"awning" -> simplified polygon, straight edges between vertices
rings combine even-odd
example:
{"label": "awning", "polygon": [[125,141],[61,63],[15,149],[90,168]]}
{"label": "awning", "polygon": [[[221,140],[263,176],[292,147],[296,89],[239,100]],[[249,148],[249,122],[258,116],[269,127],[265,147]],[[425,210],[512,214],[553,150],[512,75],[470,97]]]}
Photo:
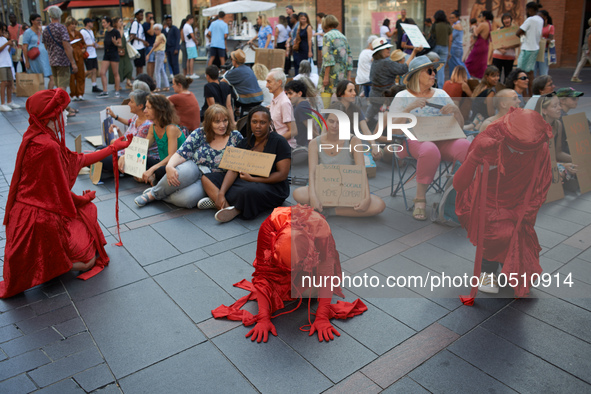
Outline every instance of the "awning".
{"label": "awning", "polygon": [[[77,0],[69,2],[68,8],[87,8],[106,7],[119,6],[120,2],[119,0]],[[121,0],[121,5],[126,6],[129,1],[127,0]]]}
{"label": "awning", "polygon": [[49,5],[42,11],[46,12],[48,9],[49,8],[53,6],[56,6],[61,8],[61,6],[66,2],[59,2],[61,3],[51,4]]}

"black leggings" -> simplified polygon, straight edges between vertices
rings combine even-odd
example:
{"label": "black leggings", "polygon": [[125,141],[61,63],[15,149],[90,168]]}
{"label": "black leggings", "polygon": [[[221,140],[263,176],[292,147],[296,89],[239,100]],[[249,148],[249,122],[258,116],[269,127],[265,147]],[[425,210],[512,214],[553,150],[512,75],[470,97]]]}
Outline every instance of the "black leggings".
{"label": "black leggings", "polygon": [[500,263],[495,261],[490,261],[483,259],[482,262],[481,268],[481,272],[486,273],[494,273],[496,274],[500,265]]}
{"label": "black leggings", "polygon": [[504,71],[504,76],[502,79],[502,83],[505,83],[506,79],[513,68],[514,60],[505,60],[494,58],[493,59],[493,65],[499,69],[499,76],[501,77],[503,73],[503,69]]}

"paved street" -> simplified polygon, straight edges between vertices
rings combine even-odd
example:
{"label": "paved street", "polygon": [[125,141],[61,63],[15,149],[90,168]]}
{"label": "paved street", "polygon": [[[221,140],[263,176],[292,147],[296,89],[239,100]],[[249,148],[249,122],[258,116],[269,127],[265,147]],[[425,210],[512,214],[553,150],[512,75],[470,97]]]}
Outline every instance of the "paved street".
{"label": "paved street", "polygon": [[[279,335],[261,345],[244,338],[249,329],[236,322],[212,319],[211,310],[222,304],[229,305],[247,293],[231,285],[252,275],[258,229],[265,215],[249,222],[239,219],[223,224],[215,222],[214,211],[185,210],[158,201],[139,209],[132,200],[146,188],[129,177],[121,178],[119,214],[123,247],[114,246],[116,230],[114,182],[94,186],[87,175],[79,177],[73,191],[96,190],[99,221],[107,239],[111,264],[98,276],[82,282],[72,272],[0,303],[0,393],[137,393],[226,392],[305,393],[540,392],[591,393],[591,194],[568,193],[563,200],[542,206],[536,227],[542,249],[541,268],[564,280],[570,272],[577,293],[569,293],[564,287],[532,290],[532,298],[515,300],[510,289],[502,289],[498,299],[481,293],[472,307],[463,306],[457,297],[467,289],[435,291],[400,288],[378,294],[359,288],[344,289],[347,302],[361,296],[369,309],[364,314],[345,321],[332,320],[342,335],[330,343],[321,343],[298,328],[308,323],[306,306],[274,320]],[[463,230],[413,220],[401,197],[390,197],[391,168],[380,162],[377,176],[370,180],[371,190],[386,200],[387,209],[376,218],[348,220],[329,217],[344,271],[350,275],[372,274],[384,280],[388,275],[471,274],[475,251]],[[0,202],[2,219],[17,150],[29,121],[25,109],[0,114]],[[97,112],[121,99],[97,99],[88,92],[87,101],[72,103],[81,112],[67,122],[67,145],[74,150],[74,137],[97,135],[100,129]],[[570,86],[571,69],[550,69],[557,87]],[[589,82],[573,86],[591,96],[591,70],[585,68],[580,78]],[[190,87],[202,104],[204,77]],[[0,256],[4,256],[5,232],[1,227]],[[437,194],[428,195],[429,204],[438,200]],[[302,168],[292,168],[292,174],[302,174]],[[257,312],[251,301],[245,308]],[[412,182],[407,195],[415,195]],[[24,106],[24,97],[14,100]],[[85,141],[82,149],[92,149]]]}

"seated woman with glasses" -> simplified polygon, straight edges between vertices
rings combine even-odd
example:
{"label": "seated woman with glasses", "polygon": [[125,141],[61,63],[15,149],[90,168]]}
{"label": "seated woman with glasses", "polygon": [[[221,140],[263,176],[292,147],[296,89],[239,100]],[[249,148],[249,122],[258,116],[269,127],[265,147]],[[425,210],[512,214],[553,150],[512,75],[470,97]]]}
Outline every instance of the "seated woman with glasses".
{"label": "seated woman with glasses", "polygon": [[[397,93],[388,111],[393,115],[400,113],[410,113],[418,117],[453,115],[460,126],[463,125],[464,120],[459,109],[445,91],[433,87],[438,69],[444,66],[442,62],[433,63],[425,56],[419,56],[412,61],[409,66],[410,71],[402,77],[402,81],[408,89]],[[413,215],[414,219],[423,221],[427,219],[426,210],[426,193],[433,180],[440,163],[441,159],[454,163],[458,161],[462,163],[465,158],[470,142],[464,138],[431,142],[421,142],[414,140],[408,140],[403,151],[395,154],[400,159],[410,156],[417,159],[416,176],[417,185]],[[394,118],[392,123],[405,123],[407,118]]]}
{"label": "seated woman with glasses", "polygon": [[520,107],[524,107],[525,103],[523,98],[528,88],[529,78],[526,72],[519,68],[514,68],[509,74],[506,78],[505,82],[505,86],[510,89],[513,89],[517,94],[521,102]]}

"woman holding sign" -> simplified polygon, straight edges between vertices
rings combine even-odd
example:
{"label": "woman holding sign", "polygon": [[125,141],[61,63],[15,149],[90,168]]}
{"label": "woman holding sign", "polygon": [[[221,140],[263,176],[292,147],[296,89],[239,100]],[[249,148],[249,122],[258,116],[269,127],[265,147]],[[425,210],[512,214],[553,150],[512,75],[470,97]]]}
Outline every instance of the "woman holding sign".
{"label": "woman holding sign", "polygon": [[291,148],[285,138],[275,132],[269,108],[258,106],[249,111],[247,122],[247,137],[238,144],[238,148],[274,155],[274,161],[268,177],[255,176],[242,172],[238,172],[230,170],[225,173],[214,173],[206,174],[202,179],[203,187],[210,200],[200,201],[199,205],[214,205],[218,210],[214,218],[221,222],[228,222],[241,214],[243,218],[247,220],[254,219],[261,212],[280,206],[289,195],[290,191],[287,179],[291,164]]}
{"label": "woman holding sign", "polygon": [[[309,186],[297,188],[294,192],[294,199],[301,204],[308,204],[317,211],[324,212],[325,216],[335,215],[353,217],[375,216],[385,210],[385,204],[382,199],[375,195],[370,194],[365,165],[363,149],[355,149],[354,147],[363,146],[359,138],[353,137],[349,140],[339,140],[339,122],[337,116],[333,114],[329,114],[326,120],[328,126],[325,132],[310,142],[308,159],[309,169]],[[315,182],[316,178],[316,171],[319,165],[323,164],[334,165],[355,165],[362,169],[363,177],[363,194],[357,204],[351,207],[340,206],[327,208],[322,204],[318,187]],[[344,105],[338,102],[333,104],[329,107],[346,113]]]}

